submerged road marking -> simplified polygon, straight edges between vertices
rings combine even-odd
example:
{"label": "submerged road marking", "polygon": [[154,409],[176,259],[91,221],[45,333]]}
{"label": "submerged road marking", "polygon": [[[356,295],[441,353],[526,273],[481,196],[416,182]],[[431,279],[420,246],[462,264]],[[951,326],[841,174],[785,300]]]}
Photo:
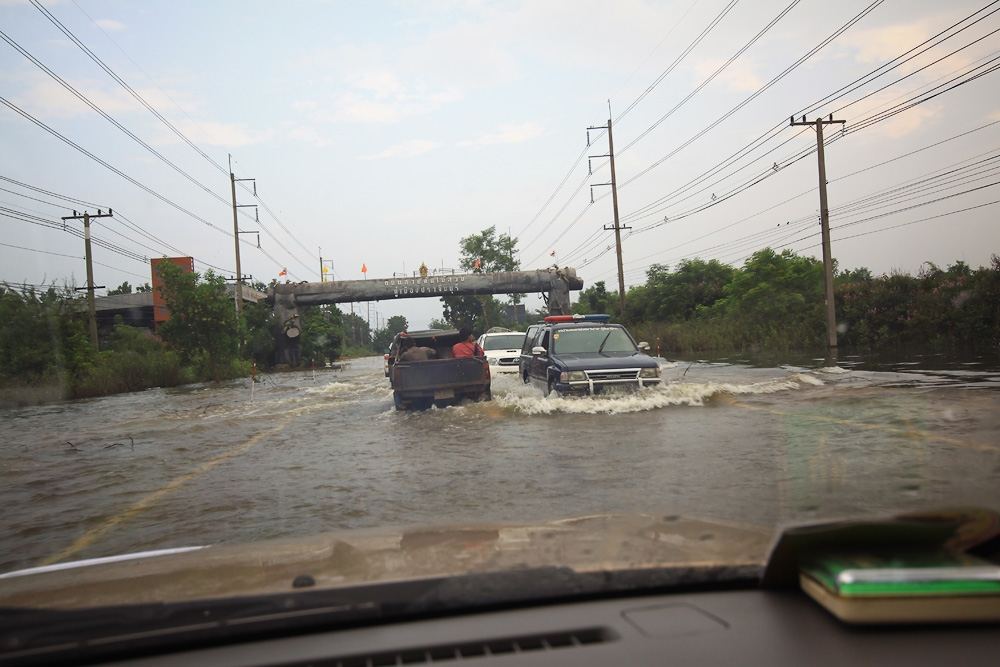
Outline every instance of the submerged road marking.
{"label": "submerged road marking", "polygon": [[731,405],[746,409],[765,412],[779,416],[796,417],[811,420],[844,425],[864,430],[878,430],[908,437],[917,437],[929,440],[934,440],[959,447],[977,451],[990,452],[1000,451],[1000,447],[960,439],[949,436],[913,428],[901,428],[880,424],[876,424],[822,415],[783,411],[775,409],[752,405],[739,401],[731,401]]}
{"label": "submerged road marking", "polygon": [[69,546],[41,561],[40,566],[50,565],[72,557],[95,542],[116,527],[152,507],[160,500],[190,481],[208,472],[220,464],[250,449],[264,438],[276,433],[284,427],[285,421],[269,430],[260,432],[244,442],[234,446],[215,457],[199,465],[189,472],[177,477],[158,489],[146,495],[120,513],[111,517],[83,534]]}

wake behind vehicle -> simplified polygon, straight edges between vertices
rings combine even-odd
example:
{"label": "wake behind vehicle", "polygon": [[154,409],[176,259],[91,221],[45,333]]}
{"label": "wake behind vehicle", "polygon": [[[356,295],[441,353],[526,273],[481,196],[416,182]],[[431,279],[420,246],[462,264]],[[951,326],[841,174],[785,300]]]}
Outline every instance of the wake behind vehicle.
{"label": "wake behind vehicle", "polygon": [[492,374],[514,374],[518,372],[521,351],[526,335],[522,332],[514,332],[500,328],[494,328],[481,335],[477,342],[483,350],[491,368]]}
{"label": "wake behind vehicle", "polygon": [[645,352],[650,348],[647,343],[636,343],[628,331],[622,325],[609,323],[609,315],[581,315],[549,316],[542,323],[529,327],[521,352],[519,369],[523,382],[540,384],[547,396],[554,391],[558,394],[599,394],[609,388],[640,388],[658,385],[660,381],[660,365]]}
{"label": "wake behind vehicle", "polygon": [[[454,358],[451,347],[462,340],[457,330],[426,330],[396,334],[385,358],[385,375],[389,378],[393,391],[394,404],[397,410],[415,409],[424,410],[432,406],[443,407],[460,403],[463,399],[480,400],[490,400],[490,366],[484,357]],[[405,347],[403,339],[411,340],[415,346],[433,350],[434,358],[417,361],[409,361],[400,359]]]}

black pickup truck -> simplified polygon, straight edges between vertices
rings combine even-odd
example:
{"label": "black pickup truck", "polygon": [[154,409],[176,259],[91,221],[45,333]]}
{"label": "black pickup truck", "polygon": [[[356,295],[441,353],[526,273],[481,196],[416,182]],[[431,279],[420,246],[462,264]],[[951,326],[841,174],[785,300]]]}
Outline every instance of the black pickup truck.
{"label": "black pickup truck", "polygon": [[[389,378],[393,391],[394,404],[397,410],[415,409],[424,410],[432,406],[443,407],[457,404],[464,399],[478,400],[491,400],[490,385],[491,379],[488,361],[484,357],[462,358],[453,358],[452,346],[460,341],[459,332],[454,330],[426,330],[399,333],[394,339],[385,358],[385,375]],[[418,361],[405,361],[400,359],[403,347],[400,341],[404,337],[411,339],[417,347],[426,347],[434,350],[436,358]]]}
{"label": "black pickup truck", "polygon": [[559,395],[576,394],[598,394],[612,388],[637,389],[659,385],[661,381],[659,363],[646,354],[650,346],[643,342],[637,344],[627,330],[621,325],[608,323],[609,316],[605,314],[563,315],[545,317],[543,322],[529,327],[523,344],[519,369],[524,383],[532,382],[541,386],[546,396],[554,392]]}

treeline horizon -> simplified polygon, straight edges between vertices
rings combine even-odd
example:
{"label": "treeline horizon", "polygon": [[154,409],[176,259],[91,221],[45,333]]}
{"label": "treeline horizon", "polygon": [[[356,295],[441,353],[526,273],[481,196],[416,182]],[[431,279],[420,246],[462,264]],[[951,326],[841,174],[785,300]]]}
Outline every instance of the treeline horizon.
{"label": "treeline horizon", "polygon": [[[822,261],[787,250],[779,253],[767,247],[751,255],[740,268],[714,260],[691,259],[680,262],[674,269],[658,263],[648,268],[645,282],[626,290],[624,312],[619,312],[617,291],[609,291],[602,280],[581,291],[573,310],[576,314],[607,312],[631,328],[637,337],[654,343],[657,338],[664,353],[719,351],[767,351],[822,350],[825,346],[825,305]],[[838,344],[844,348],[867,351],[913,346],[982,351],[1000,346],[1000,257],[993,255],[989,266],[974,268],[960,260],[944,268],[927,261],[915,276],[901,270],[879,275],[864,267],[844,271],[835,270],[834,280]]]}

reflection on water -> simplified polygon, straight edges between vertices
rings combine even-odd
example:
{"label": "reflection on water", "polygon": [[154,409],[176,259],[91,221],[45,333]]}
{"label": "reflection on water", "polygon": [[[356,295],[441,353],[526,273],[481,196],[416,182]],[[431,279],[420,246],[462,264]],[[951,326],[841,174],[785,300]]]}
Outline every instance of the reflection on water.
{"label": "reflection on water", "polygon": [[589,398],[547,398],[515,376],[495,377],[492,402],[414,413],[396,413],[379,358],[357,360],[341,371],[270,375],[250,393],[248,381],[161,390],[4,411],[0,429],[0,499],[5,509],[0,542],[0,572],[54,559],[82,558],[164,547],[242,541],[360,527],[487,521],[527,521],[610,511],[680,514],[771,526],[793,520],[961,504],[1000,505],[1000,391],[970,391],[1000,387],[1000,365],[987,359],[918,358],[895,363],[843,356],[836,367],[823,367],[823,359],[786,357],[772,364],[737,356],[662,363],[665,383],[657,389]]}

